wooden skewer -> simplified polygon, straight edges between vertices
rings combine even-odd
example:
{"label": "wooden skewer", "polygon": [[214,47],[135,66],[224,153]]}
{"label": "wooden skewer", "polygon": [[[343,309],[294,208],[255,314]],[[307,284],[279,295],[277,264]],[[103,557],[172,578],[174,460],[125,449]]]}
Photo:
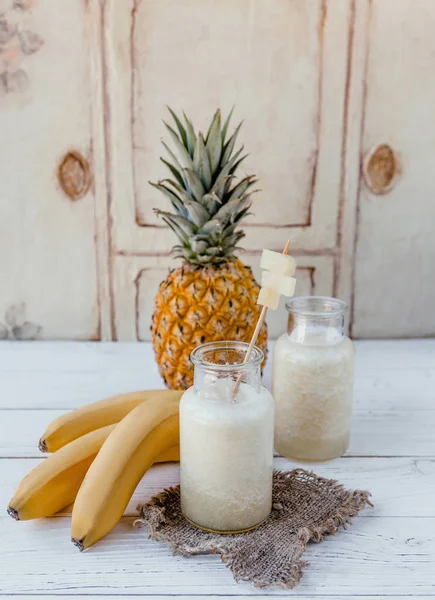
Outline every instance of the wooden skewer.
{"label": "wooden skewer", "polygon": [[[250,358],[265,319],[267,311],[267,306],[263,306],[249,345],[247,350],[242,365],[248,362]],[[240,386],[243,375],[243,371],[238,377],[235,384],[232,394],[232,401],[234,402]],[[283,255],[287,255],[290,244],[290,240],[288,240],[282,252]]]}

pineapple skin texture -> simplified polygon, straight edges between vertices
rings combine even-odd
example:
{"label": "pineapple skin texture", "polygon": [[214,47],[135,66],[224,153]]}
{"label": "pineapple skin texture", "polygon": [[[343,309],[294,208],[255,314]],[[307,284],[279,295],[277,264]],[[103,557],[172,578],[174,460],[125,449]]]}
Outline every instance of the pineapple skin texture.
{"label": "pineapple skin texture", "polygon": [[[219,265],[197,267],[184,262],[180,267],[170,272],[167,278],[160,285],[155,300],[151,329],[153,346],[160,373],[167,387],[173,389],[186,389],[193,385],[193,365],[190,360],[190,354],[195,347],[207,342],[228,340],[249,342],[253,333],[262,308],[257,302],[260,287],[257,283],[250,268],[237,258],[233,258]],[[264,323],[256,343],[267,357],[267,327]]]}

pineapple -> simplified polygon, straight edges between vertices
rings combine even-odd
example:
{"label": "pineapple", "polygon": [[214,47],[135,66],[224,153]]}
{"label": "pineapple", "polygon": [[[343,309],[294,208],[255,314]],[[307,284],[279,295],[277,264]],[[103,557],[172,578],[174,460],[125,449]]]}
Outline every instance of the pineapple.
{"label": "pineapple", "polygon": [[[173,248],[174,255],[183,260],[181,266],[170,272],[166,280],[161,283],[155,301],[151,330],[156,360],[165,383],[169,388],[185,389],[193,385],[193,367],[188,356],[195,347],[206,342],[224,340],[250,341],[261,309],[257,302],[260,288],[251,271],[235,254],[238,249],[238,243],[245,235],[238,228],[251,207],[252,188],[258,180],[252,174],[236,181],[236,171],[247,155],[242,155],[243,146],[234,151],[241,123],[227,139],[227,134],[232,111],[222,125],[220,109],[214,115],[205,138],[201,132],[196,133],[191,122],[183,112],[184,124],[170,108],[175,128],[165,123],[178,156],[162,141],[170,160],[161,159],[170,172],[170,178],[151,184],[169,199],[174,212],[154,210],[176,234],[179,243]],[[265,324],[259,335],[257,345],[267,352],[267,329]]]}

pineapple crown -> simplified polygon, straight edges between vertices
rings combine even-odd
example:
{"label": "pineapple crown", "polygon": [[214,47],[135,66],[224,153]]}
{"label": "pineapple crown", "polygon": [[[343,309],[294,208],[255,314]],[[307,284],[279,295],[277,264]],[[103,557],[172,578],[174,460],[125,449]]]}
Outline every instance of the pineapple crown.
{"label": "pineapple crown", "polygon": [[251,205],[251,195],[258,190],[251,190],[257,181],[254,175],[247,176],[237,182],[235,172],[248,154],[242,155],[243,145],[235,152],[235,146],[242,122],[235,129],[231,136],[227,139],[227,133],[233,110],[232,109],[222,126],[220,109],[215,112],[205,137],[201,132],[195,133],[192,123],[183,111],[184,125],[172,109],[168,107],[176,128],[176,130],[164,121],[177,153],[178,157],[162,139],[162,143],[171,161],[160,158],[171,173],[171,177],[150,184],[159,190],[169,199],[174,210],[173,213],[155,209],[155,211],[177,235],[179,242],[173,249],[175,256],[181,258],[194,265],[206,265],[223,263],[233,256],[238,248],[237,244],[245,235],[243,231],[237,230],[242,219],[247,215]]}

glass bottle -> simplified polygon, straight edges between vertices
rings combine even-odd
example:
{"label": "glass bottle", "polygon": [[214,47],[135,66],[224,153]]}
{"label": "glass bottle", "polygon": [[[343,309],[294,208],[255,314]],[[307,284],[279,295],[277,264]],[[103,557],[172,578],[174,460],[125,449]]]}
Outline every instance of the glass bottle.
{"label": "glass bottle", "polygon": [[[180,457],[181,505],[184,516],[193,524],[208,531],[224,533],[232,533],[249,530],[261,524],[271,513],[272,496],[274,417],[274,405],[272,396],[261,384],[260,366],[264,358],[261,350],[255,346],[248,363],[242,364],[249,344],[233,341],[207,343],[198,347],[191,353],[191,359],[194,364],[194,385],[183,394],[180,405]],[[236,382],[241,384],[234,398],[234,389]]]}
{"label": "glass bottle", "polygon": [[342,455],[349,446],[354,374],[354,347],[349,338],[344,335],[344,314],[348,306],[342,301],[332,297],[295,297],[286,304],[288,312],[288,331],[278,339],[274,348],[272,391],[275,402],[276,419],[275,430],[275,449],[285,457],[306,460],[327,460]]}

